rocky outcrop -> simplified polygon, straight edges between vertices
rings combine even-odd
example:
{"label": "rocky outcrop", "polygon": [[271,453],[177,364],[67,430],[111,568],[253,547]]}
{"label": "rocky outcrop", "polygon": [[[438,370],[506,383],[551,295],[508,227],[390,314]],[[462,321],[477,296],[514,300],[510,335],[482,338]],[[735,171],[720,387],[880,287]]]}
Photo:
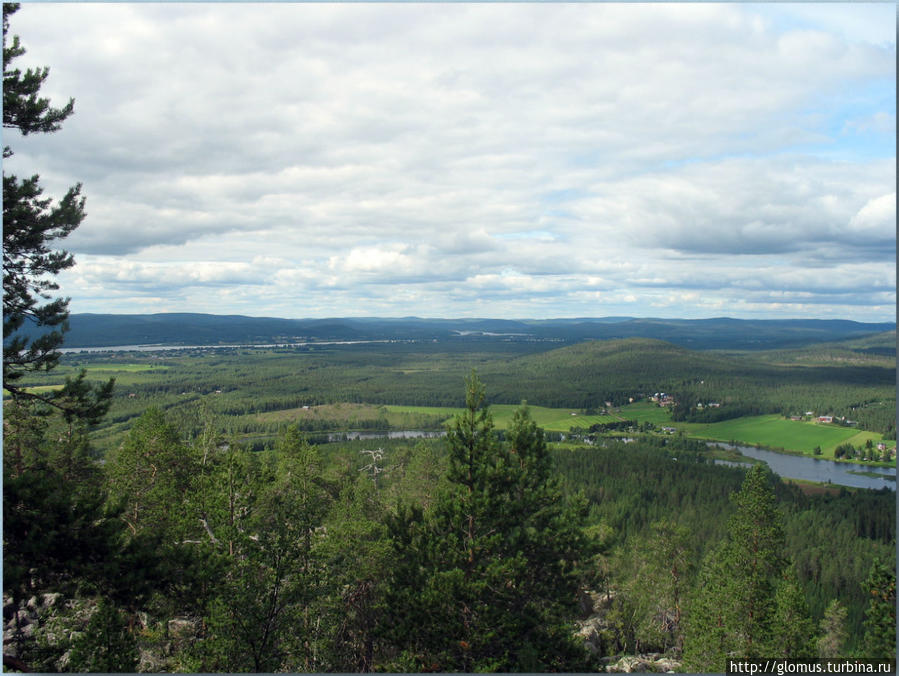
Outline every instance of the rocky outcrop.
{"label": "rocky outcrop", "polygon": [[606,673],[674,673],[680,666],[681,662],[655,653],[650,654],[617,656],[602,658],[600,663],[605,665]]}
{"label": "rocky outcrop", "polygon": [[669,655],[654,653],[631,655],[602,656],[605,646],[609,644],[609,634],[614,630],[605,619],[618,594],[613,589],[605,593],[583,592],[581,599],[581,608],[585,616],[578,624],[576,635],[582,639],[590,653],[597,656],[600,668],[608,673],[674,673],[680,666],[680,662]]}
{"label": "rocky outcrop", "polygon": [[96,609],[96,604],[89,600],[64,600],[61,593],[45,593],[38,596],[33,596],[17,606],[10,597],[4,597],[3,613],[4,617],[3,648],[4,662],[9,668],[19,671],[30,670],[35,671],[66,670],[68,653],[64,652],[60,657],[44,664],[29,663],[36,646],[50,646],[70,644],[88,622]]}
{"label": "rocky outcrop", "polygon": [[[98,600],[91,598],[67,599],[57,592],[33,597],[17,605],[9,598],[4,598],[3,614],[4,620],[4,665],[6,671],[71,671],[72,645],[84,632],[98,608]],[[134,614],[132,621],[139,653],[137,668],[138,672],[168,672],[177,670],[176,657],[179,651],[196,639],[201,627],[200,620],[187,617],[177,617],[161,622],[152,622],[145,612]]]}
{"label": "rocky outcrop", "polygon": [[581,595],[580,602],[582,613],[585,617],[578,624],[577,636],[584,640],[586,646],[590,653],[598,656],[602,654],[604,646],[603,632],[609,628],[605,621],[605,617],[616,596],[614,591],[599,593],[591,591],[584,591]]}

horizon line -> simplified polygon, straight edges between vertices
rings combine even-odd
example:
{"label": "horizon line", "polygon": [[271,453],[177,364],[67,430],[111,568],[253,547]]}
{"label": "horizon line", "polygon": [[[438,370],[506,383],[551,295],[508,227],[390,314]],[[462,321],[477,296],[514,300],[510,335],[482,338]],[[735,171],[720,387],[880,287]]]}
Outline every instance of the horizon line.
{"label": "horizon line", "polygon": [[233,313],[222,314],[206,312],[171,311],[169,312],[134,313],[102,312],[70,312],[68,317],[85,316],[145,317],[174,315],[192,315],[212,317],[237,317],[249,319],[273,319],[289,321],[356,320],[378,320],[461,321],[489,320],[494,321],[536,321],[541,322],[558,321],[623,320],[696,321],[728,320],[733,321],[846,321],[861,324],[887,324],[896,325],[896,320],[864,321],[839,317],[742,317],[724,316],[696,317],[692,318],[673,316],[590,315],[543,317],[450,316],[384,315],[342,315],[290,317],[267,315],[249,315]]}

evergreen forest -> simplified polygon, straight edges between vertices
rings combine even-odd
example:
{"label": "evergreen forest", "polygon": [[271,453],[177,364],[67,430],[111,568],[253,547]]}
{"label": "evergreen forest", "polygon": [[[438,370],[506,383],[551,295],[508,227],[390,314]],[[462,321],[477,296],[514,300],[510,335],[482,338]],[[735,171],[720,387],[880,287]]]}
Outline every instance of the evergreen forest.
{"label": "evergreen forest", "polygon": [[[472,372],[464,384],[465,405],[440,439],[360,441],[312,444],[295,425],[284,425],[269,449],[254,451],[220,431],[214,414],[205,410],[202,430],[190,438],[160,408],[150,407],[132,424],[123,442],[98,463],[86,422],[38,413],[12,401],[6,407],[4,450],[4,579],[7,668],[46,671],[322,672],[327,671],[580,671],[601,669],[625,655],[641,655],[687,671],[721,671],[726,656],[891,656],[894,646],[895,493],[845,489],[810,491],[782,481],[759,465],[747,469],[713,464],[703,442],[650,435],[598,444],[550,443],[522,405],[505,431],[496,430],[479,376]],[[748,548],[765,551],[764,566],[751,576],[741,562]],[[745,613],[757,604],[751,623]]]}

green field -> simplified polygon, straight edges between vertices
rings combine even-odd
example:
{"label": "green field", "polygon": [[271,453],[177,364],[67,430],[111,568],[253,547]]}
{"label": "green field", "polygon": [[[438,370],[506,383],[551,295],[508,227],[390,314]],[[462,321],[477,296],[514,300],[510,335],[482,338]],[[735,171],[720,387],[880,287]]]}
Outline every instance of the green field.
{"label": "green field", "polygon": [[[53,391],[62,387],[64,378],[77,376],[82,368],[86,371],[88,380],[103,380],[113,377],[121,385],[131,385],[144,382],[140,375],[155,372],[161,372],[169,368],[169,365],[146,363],[104,363],[100,365],[88,365],[81,367],[74,367],[67,365],[62,365],[55,370],[50,377],[52,384],[30,386],[25,388],[28,393],[39,394]],[[3,396],[7,395],[6,389]]]}
{"label": "green field", "polygon": [[[594,424],[615,421],[615,417],[598,415],[583,415],[577,409],[567,408],[562,409],[528,405],[530,415],[539,426],[548,431],[561,432],[568,432],[571,427],[576,426],[586,428]],[[444,416],[444,422],[450,420],[452,416],[463,411],[459,408],[443,407],[411,406],[389,405],[385,407],[390,413],[411,413]],[[497,429],[506,429],[510,426],[512,418],[519,405],[495,404],[489,407]]]}
{"label": "green field", "polygon": [[820,446],[824,457],[832,457],[835,448],[857,434],[857,430],[828,424],[787,420],[777,415],[764,415],[729,420],[711,424],[701,424],[683,423],[675,425],[691,436],[719,440],[736,440],[751,444],[756,444],[777,449],[791,450],[811,454],[816,446]]}
{"label": "green field", "polygon": [[800,452],[811,455],[817,445],[822,449],[822,457],[832,458],[836,446],[847,442],[857,447],[863,445],[869,439],[876,443],[882,439],[883,435],[830,424],[789,420],[774,414],[738,418],[715,423],[700,423],[672,422],[670,412],[649,402],[639,402],[621,408],[621,416],[639,421],[673,427],[692,437],[722,441],[736,441],[751,445],[760,445],[775,449]]}
{"label": "green field", "polygon": [[388,412],[395,413],[411,413],[440,416],[447,420],[464,409],[451,407],[427,406],[412,406],[388,405],[384,407]]}
{"label": "green field", "polygon": [[637,420],[639,422],[649,422],[658,426],[667,425],[671,425],[671,419],[670,410],[666,408],[660,407],[654,403],[646,401],[641,401],[622,407],[620,411],[621,416],[627,419]]}
{"label": "green field", "polygon": [[[860,447],[869,439],[876,443],[882,439],[882,435],[829,424],[788,420],[778,415],[769,415],[745,417],[714,423],[671,423],[670,411],[649,402],[638,402],[620,408],[620,416],[585,416],[575,409],[529,406],[531,415],[538,425],[548,431],[567,432],[574,426],[586,428],[594,424],[609,422],[622,418],[652,423],[658,426],[671,426],[694,438],[723,441],[735,441],[749,445],[759,445],[778,450],[792,451],[812,455],[815,447],[820,445],[823,458],[833,458],[834,448],[847,442]],[[449,418],[461,410],[447,407],[405,406],[385,406],[392,413],[412,413]],[[498,429],[508,429],[517,405],[491,405],[490,409]]]}
{"label": "green field", "polygon": [[113,374],[123,372],[135,373],[169,369],[169,365],[159,364],[133,363],[109,363],[101,365],[91,365],[84,367],[90,374]]}
{"label": "green field", "polygon": [[[36,394],[41,394],[54,391],[54,390],[59,389],[60,386],[56,385],[47,385],[45,386],[37,386],[25,388],[27,393]],[[8,393],[4,390],[4,396]]]}

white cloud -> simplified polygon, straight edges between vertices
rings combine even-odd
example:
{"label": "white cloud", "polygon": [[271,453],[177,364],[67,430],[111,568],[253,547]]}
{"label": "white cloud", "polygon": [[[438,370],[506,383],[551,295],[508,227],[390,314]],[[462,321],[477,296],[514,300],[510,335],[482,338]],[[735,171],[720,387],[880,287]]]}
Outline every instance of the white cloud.
{"label": "white cloud", "polygon": [[398,271],[409,271],[413,266],[413,259],[402,251],[406,247],[390,250],[376,248],[354,248],[347,254],[345,258],[333,257],[329,260],[329,266],[333,269],[338,269],[346,273],[363,272],[361,273],[388,271],[394,274]]}
{"label": "white cloud", "polygon": [[865,240],[872,240],[876,242],[888,242],[892,240],[895,245],[896,229],[896,193],[894,192],[870,200],[853,216],[849,223],[847,235],[851,237],[859,237]]}
{"label": "white cloud", "polygon": [[[761,312],[768,302],[737,304],[745,291],[856,295],[888,293],[877,280],[895,277],[895,143],[856,148],[854,137],[874,133],[895,139],[895,39],[884,39],[880,10],[818,5],[776,7],[727,4],[231,4],[66,4],[25,4],[11,22],[28,50],[28,63],[52,66],[46,92],[59,102],[76,96],[76,113],[58,134],[8,140],[17,154],[6,165],[21,174],[39,171],[51,195],[83,179],[89,217],[67,243],[80,261],[80,271],[64,277],[74,311],[112,308],[119,297],[175,308],[226,311],[228,303],[256,314],[357,314],[372,307],[385,314],[467,314],[478,301],[497,314],[528,313],[528,302],[553,315],[644,314],[657,302],[690,313],[701,307]],[[875,316],[888,304],[879,296],[852,316]],[[789,306],[814,315],[817,305],[793,295]],[[841,278],[839,290],[823,289],[817,280]]]}
{"label": "white cloud", "polygon": [[[853,216],[873,192],[895,184],[895,171],[888,162],[841,165],[798,157],[785,156],[765,159],[737,159],[703,163],[603,184],[595,197],[581,201],[574,209],[581,222],[594,224],[602,236],[611,237],[618,232],[633,245],[696,253],[730,255],[808,252],[812,264],[820,247],[838,242],[845,256],[871,256],[865,248],[874,232],[869,230],[861,241],[851,235],[861,232]],[[865,207],[866,213],[876,211],[883,224],[875,232],[884,248],[881,255],[892,258],[889,243],[895,248],[895,227],[888,227],[889,204],[877,202],[878,206]]]}

